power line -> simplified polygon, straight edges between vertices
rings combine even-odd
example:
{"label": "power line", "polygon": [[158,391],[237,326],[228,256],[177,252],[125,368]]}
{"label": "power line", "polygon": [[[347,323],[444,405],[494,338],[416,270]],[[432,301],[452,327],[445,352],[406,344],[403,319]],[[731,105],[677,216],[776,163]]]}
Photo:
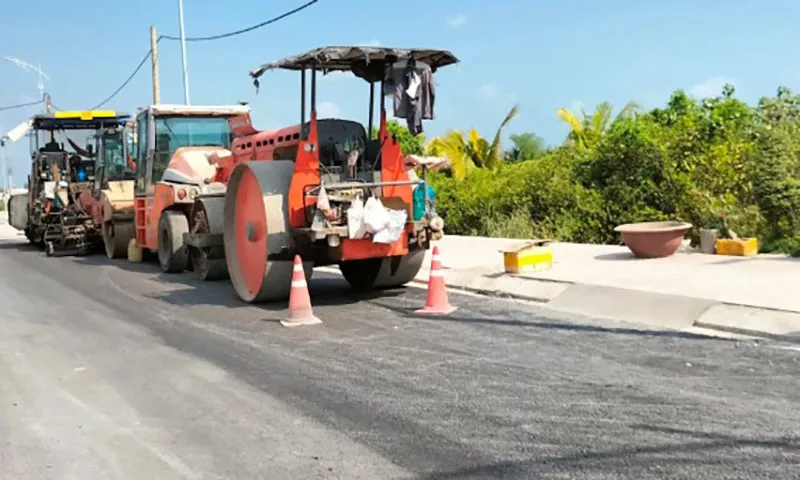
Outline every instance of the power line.
{"label": "power line", "polygon": [[[297,13],[305,9],[318,2],[320,0],[311,0],[306,3],[294,9],[253,26],[235,31],[223,34],[205,37],[200,37],[186,38],[186,41],[208,41],[226,38],[249,32],[281,20]],[[135,69],[123,83],[110,95],[104,100],[91,109],[95,110],[101,107],[114,98],[136,75],[141,69],[152,54],[152,50],[148,50],[146,54]],[[161,39],[176,40],[180,40],[179,37],[164,35],[159,35],[156,41],[157,44]]]}
{"label": "power line", "polygon": [[[123,83],[109,96],[104,100],[92,108],[93,111],[101,107],[114,98],[136,75],[141,69],[152,54],[152,50],[148,50],[146,54],[135,69]],[[160,38],[156,41],[160,40]]]}
{"label": "power line", "polygon": [[20,104],[2,107],[0,107],[0,111],[4,111],[9,110],[32,106],[40,104],[44,100],[38,100],[38,101]]}
{"label": "power line", "polygon": [[[186,37],[184,41],[191,42],[208,41],[221,39],[230,37],[249,32],[281,20],[297,13],[305,9],[318,2],[320,0],[312,0],[292,10],[250,27],[222,34],[204,37]],[[166,35],[160,36],[165,39],[177,41],[181,39],[178,37]]]}

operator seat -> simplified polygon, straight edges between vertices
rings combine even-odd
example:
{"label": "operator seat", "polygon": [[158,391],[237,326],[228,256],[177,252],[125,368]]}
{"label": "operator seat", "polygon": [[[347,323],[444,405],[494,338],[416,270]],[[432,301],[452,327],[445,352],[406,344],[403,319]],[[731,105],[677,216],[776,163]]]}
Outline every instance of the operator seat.
{"label": "operator seat", "polygon": [[[340,119],[331,118],[317,120],[317,128],[320,152],[320,165],[327,167],[345,167],[347,160],[346,144],[350,143],[361,151],[359,162],[363,161],[363,152],[367,143],[366,131],[363,125],[355,121]],[[303,126],[303,130],[307,131],[309,123]]]}

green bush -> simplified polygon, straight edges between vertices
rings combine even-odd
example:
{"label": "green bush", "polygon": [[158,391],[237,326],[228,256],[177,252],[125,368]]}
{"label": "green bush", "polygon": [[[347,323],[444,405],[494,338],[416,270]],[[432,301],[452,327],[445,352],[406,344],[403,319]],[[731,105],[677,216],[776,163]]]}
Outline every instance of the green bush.
{"label": "green bush", "polygon": [[602,131],[593,133],[595,140],[585,147],[569,142],[532,160],[508,163],[494,170],[476,168],[460,182],[443,173],[430,175],[438,196],[438,210],[446,220],[446,232],[454,234],[522,238],[536,237],[588,243],[615,243],[619,241],[612,228],[622,223],[670,219],[689,221],[698,229],[724,225],[743,237],[756,236],[761,240],[762,250],[800,253],[800,97],[781,87],[776,97],[763,99],[753,108],[735,98],[733,88],[727,85],[720,96],[696,101],[680,91],[673,94],[664,108],[618,118]]}

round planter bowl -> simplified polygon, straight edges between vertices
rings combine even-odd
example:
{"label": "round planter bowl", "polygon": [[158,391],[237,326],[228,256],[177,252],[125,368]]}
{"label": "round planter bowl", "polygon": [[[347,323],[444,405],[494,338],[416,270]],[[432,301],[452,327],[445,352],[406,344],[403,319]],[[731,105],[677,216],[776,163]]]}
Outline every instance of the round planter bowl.
{"label": "round planter bowl", "polygon": [[658,221],[627,224],[617,226],[614,231],[620,233],[623,241],[635,256],[641,258],[659,258],[671,256],[678,250],[686,233],[692,226],[691,224],[677,221]]}

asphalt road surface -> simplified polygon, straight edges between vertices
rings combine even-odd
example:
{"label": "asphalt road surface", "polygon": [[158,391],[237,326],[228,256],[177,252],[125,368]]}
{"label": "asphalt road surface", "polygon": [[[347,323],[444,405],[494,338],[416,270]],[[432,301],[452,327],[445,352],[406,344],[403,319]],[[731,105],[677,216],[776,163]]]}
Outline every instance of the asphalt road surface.
{"label": "asphalt road surface", "polygon": [[50,259],[29,248],[0,243],[0,479],[305,479],[630,478],[711,479],[800,478],[800,351],[774,342],[718,339],[682,333],[649,331],[630,326],[556,314],[542,308],[500,299],[450,294],[459,310],[447,318],[417,318],[408,313],[423,304],[425,291],[409,287],[369,296],[354,295],[336,275],[317,274],[311,282],[312,302],[324,325],[287,330],[277,323],[286,313],[283,305],[250,306],[239,303],[227,282],[202,284],[188,275],[162,275],[154,264],[133,265],[100,257]]}

